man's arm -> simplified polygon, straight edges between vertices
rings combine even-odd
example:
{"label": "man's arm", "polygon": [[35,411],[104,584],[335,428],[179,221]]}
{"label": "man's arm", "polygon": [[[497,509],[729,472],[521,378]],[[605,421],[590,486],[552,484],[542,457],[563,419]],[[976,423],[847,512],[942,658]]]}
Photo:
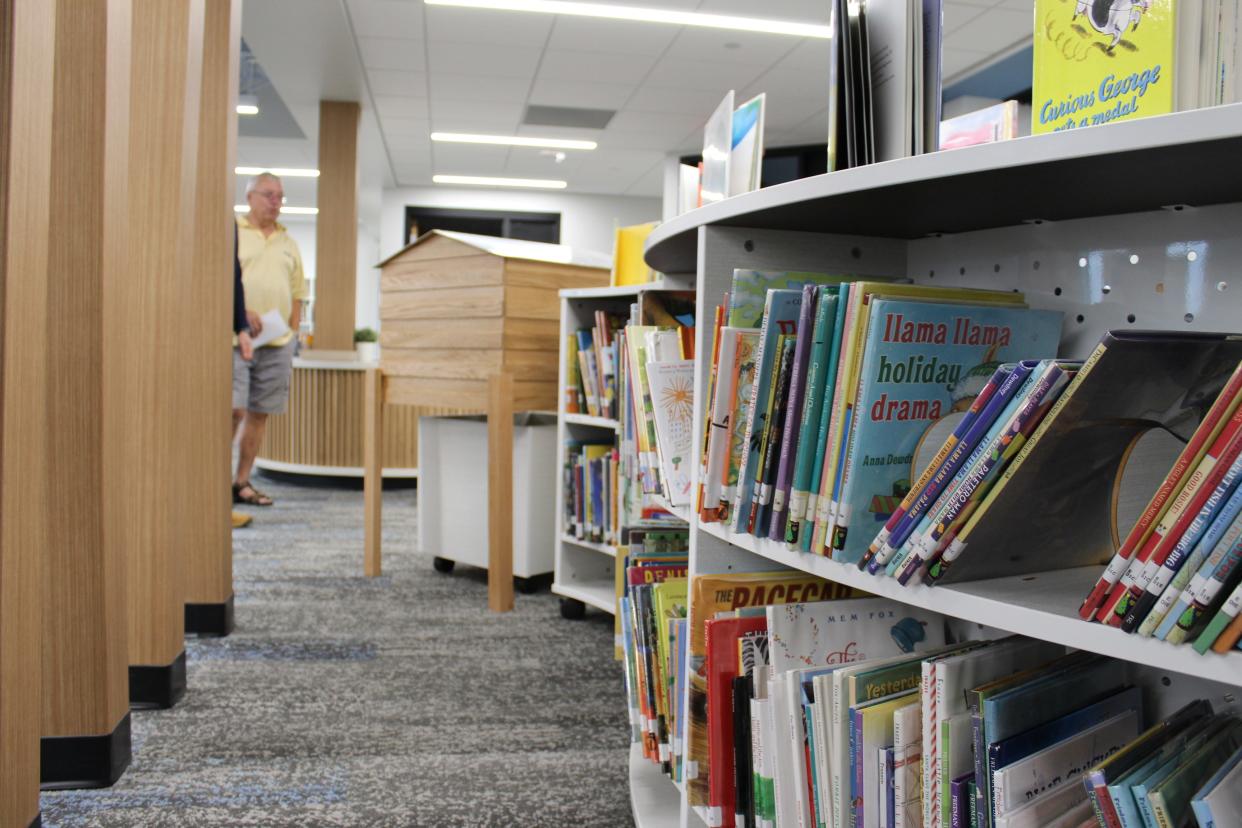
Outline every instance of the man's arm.
{"label": "man's arm", "polygon": [[294,300],[292,312],[289,321],[289,326],[296,339],[298,335],[303,307],[304,302],[301,300]]}

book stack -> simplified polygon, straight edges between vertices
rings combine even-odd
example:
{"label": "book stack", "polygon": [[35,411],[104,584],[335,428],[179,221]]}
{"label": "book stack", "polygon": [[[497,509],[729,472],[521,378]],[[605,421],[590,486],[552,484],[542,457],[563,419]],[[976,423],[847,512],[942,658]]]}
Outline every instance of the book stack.
{"label": "book stack", "polygon": [[624,322],[622,318],[601,310],[595,313],[595,327],[579,329],[576,333],[568,335],[565,366],[566,386],[564,390],[566,413],[584,413],[596,417],[616,419],[618,409],[618,367],[621,356],[617,341],[617,332]]}
{"label": "book stack", "polygon": [[870,827],[1070,828],[1129,825],[1232,825],[1241,812],[1242,721],[1231,715],[1213,715],[1209,702],[1197,701],[1148,728],[1142,694],[1113,660],[1018,636],[945,644],[939,618],[881,599],[854,599],[768,606],[764,614],[706,620],[707,735],[711,746],[709,805],[699,809],[709,826],[844,825]]}
{"label": "book stack", "polygon": [[681,746],[678,734],[678,707],[684,698],[686,629],[688,530],[632,529],[618,551],[619,565],[625,574],[624,589],[618,605],[621,624],[627,693],[633,741],[642,744],[644,757],[657,764],[672,778],[681,779]]}
{"label": "book stack", "polygon": [[[785,542],[787,546],[853,563],[861,560],[872,538],[909,492],[913,456],[930,425],[955,412],[966,411],[999,365],[1012,360],[1055,356],[1060,333],[1061,313],[1028,309],[1019,293],[955,288],[935,288],[834,275],[737,271],[716,333],[709,391],[712,395],[698,511],[703,522],[720,521],[734,531]],[[1067,365],[1058,364],[1044,370],[1065,372]]]}
{"label": "book stack", "polygon": [[564,497],[564,528],[576,539],[611,545],[617,543],[620,518],[618,510],[618,453],[612,441],[598,442],[571,440],[566,443],[563,475]]}
{"label": "book stack", "polygon": [[1242,457],[1242,363],[1238,364],[1157,490],[1080,609],[1080,615],[1144,637],[1154,637],[1178,644],[1192,642],[1200,654],[1210,649],[1225,653],[1236,646],[1242,634],[1239,609],[1242,604]]}

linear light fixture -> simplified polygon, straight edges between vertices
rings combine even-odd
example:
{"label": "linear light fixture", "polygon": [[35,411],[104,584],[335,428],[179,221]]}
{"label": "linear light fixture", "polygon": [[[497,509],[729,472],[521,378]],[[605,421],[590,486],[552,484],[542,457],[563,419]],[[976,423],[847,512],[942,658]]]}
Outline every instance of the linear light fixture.
{"label": "linear light fixture", "polygon": [[567,182],[559,180],[511,178],[459,175],[450,175],[438,174],[433,176],[433,182],[437,184],[452,184],[478,186],[509,187],[545,189],[563,189],[567,188]]}
{"label": "linear light fixture", "polygon": [[295,168],[279,168],[247,167],[239,166],[235,168],[235,174],[249,176],[264,173],[270,173],[282,178],[287,177],[319,177],[320,173],[319,169]]}
{"label": "linear light fixture", "polygon": [[544,13],[735,30],[827,39],[833,37],[828,25],[664,9],[559,0],[423,0],[428,5]]}
{"label": "linear light fixture", "polygon": [[487,144],[557,149],[594,150],[598,145],[595,141],[583,140],[491,135],[434,132],[430,134],[431,141],[454,143]]}
{"label": "linear light fixture", "polygon": [[257,105],[245,104],[238,104],[236,107],[237,114],[242,115],[253,116],[259,114],[259,108]]}
{"label": "linear light fixture", "polygon": [[[279,211],[283,214],[296,215],[317,215],[319,211],[317,207],[302,207],[282,205]],[[246,213],[250,209],[248,205],[238,204],[233,208],[236,213]]]}

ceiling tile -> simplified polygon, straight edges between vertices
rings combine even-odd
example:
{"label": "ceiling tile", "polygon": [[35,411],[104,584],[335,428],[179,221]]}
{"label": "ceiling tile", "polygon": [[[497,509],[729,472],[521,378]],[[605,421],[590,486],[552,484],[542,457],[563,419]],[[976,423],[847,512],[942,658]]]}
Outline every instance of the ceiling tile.
{"label": "ceiling tile", "polygon": [[360,36],[370,36],[412,38],[421,38],[423,34],[423,9],[421,3],[412,3],[407,0],[348,0],[347,6],[355,33]]}
{"label": "ceiling tile", "polygon": [[584,51],[550,50],[544,52],[538,71],[539,79],[609,83],[640,83],[656,60],[654,55],[629,55]]}
{"label": "ceiling tile", "polygon": [[522,116],[523,106],[517,103],[488,102],[484,104],[468,101],[438,101],[431,107],[432,126],[436,131],[457,132],[481,131],[499,134],[513,134]]}
{"label": "ceiling tile", "polygon": [[528,102],[532,104],[616,110],[625,105],[635,91],[636,86],[631,84],[597,83],[557,80],[538,78],[530,91]]}
{"label": "ceiling tile", "polygon": [[504,170],[505,175],[516,177],[563,179],[572,174],[584,164],[590,163],[591,153],[566,151],[564,160],[558,163],[553,155],[545,155],[543,150],[515,147],[510,150]]}
{"label": "ceiling tile", "polygon": [[973,3],[963,2],[963,0],[946,0],[943,7],[943,31],[947,34],[951,33],[986,11],[986,7]]}
{"label": "ceiling tile", "polygon": [[439,173],[470,175],[498,175],[503,172],[508,157],[508,148],[495,146],[459,145],[438,143],[433,146],[432,152],[434,172]]}
{"label": "ceiling tile", "polygon": [[685,27],[673,44],[672,53],[686,59],[722,61],[768,66],[791,52],[804,40],[787,36],[695,27]]}
{"label": "ceiling tile", "polygon": [[429,44],[431,72],[433,76],[441,73],[478,76],[508,75],[514,77],[532,77],[539,62],[541,50],[535,47],[507,46],[495,44],[465,43],[432,40]]}
{"label": "ceiling tile", "polygon": [[414,39],[379,37],[357,37],[364,65],[369,69],[391,69],[409,71],[425,71],[425,61],[422,39]]}
{"label": "ceiling tile", "polygon": [[664,87],[645,84],[638,88],[627,104],[628,109],[653,113],[670,113],[693,114],[705,120],[719,103],[722,96],[716,89],[703,89]]}
{"label": "ceiling tile", "polygon": [[827,4],[822,0],[763,0],[761,11],[757,11],[757,4],[752,0],[703,0],[698,7],[699,11],[715,13],[822,24],[826,24],[828,20]]}
{"label": "ceiling tile", "polygon": [[[760,76],[744,90],[748,98],[760,92],[767,92],[777,95],[790,95],[808,98],[822,98],[826,106],[828,94],[828,81],[826,75],[816,75],[790,71],[779,67]],[[743,93],[739,89],[739,96]]]}
{"label": "ceiling tile", "polygon": [[502,45],[543,47],[552,29],[555,16],[544,14],[487,11],[475,9],[463,9],[439,7],[425,7],[428,42],[444,41],[462,43],[485,43]]}
{"label": "ceiling tile", "polygon": [[530,77],[518,77],[504,74],[488,76],[464,75],[441,73],[431,75],[429,86],[433,105],[442,101],[486,101],[509,102],[525,100],[531,85]]}
{"label": "ceiling tile", "polygon": [[375,102],[381,119],[389,117],[398,118],[412,118],[424,120],[428,118],[428,107],[427,102],[424,98],[389,96],[375,96]]}
{"label": "ceiling tile", "polygon": [[630,55],[662,55],[683,28],[677,26],[610,20],[604,20],[558,15],[548,43],[548,49],[616,53]]}
{"label": "ceiling tile", "polygon": [[991,9],[976,17],[953,31],[945,41],[951,40],[955,46],[978,49],[993,53],[1001,51],[1021,41],[1033,41],[1033,15],[1030,10],[1020,11],[1009,9]]}
{"label": "ceiling tile", "polygon": [[664,57],[652,70],[646,81],[655,86],[716,90],[718,102],[730,88],[745,88],[763,72],[761,67],[716,61],[704,61],[688,60],[677,57]]}
{"label": "ceiling tile", "polygon": [[426,77],[423,73],[385,69],[369,69],[368,74],[368,80],[372,94],[378,96],[385,96],[390,95],[412,97],[426,97],[427,91],[427,82]]}
{"label": "ceiling tile", "polygon": [[380,122],[381,128],[385,136],[421,136],[425,138],[430,132],[430,121],[425,118],[391,117],[385,117],[381,114]]}

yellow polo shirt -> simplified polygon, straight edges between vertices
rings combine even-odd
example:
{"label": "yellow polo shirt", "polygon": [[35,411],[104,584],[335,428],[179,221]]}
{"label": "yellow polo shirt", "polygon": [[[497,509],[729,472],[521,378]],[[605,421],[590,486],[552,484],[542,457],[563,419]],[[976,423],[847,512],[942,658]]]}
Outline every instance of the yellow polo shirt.
{"label": "yellow polo shirt", "polygon": [[[275,231],[267,237],[242,214],[235,218],[238,226],[238,255],[241,265],[247,310],[261,314],[276,309],[287,322],[292,314],[294,301],[303,301],[309,297],[299,249],[283,225],[277,223]],[[295,330],[267,344],[272,347],[285,345],[295,336]]]}

